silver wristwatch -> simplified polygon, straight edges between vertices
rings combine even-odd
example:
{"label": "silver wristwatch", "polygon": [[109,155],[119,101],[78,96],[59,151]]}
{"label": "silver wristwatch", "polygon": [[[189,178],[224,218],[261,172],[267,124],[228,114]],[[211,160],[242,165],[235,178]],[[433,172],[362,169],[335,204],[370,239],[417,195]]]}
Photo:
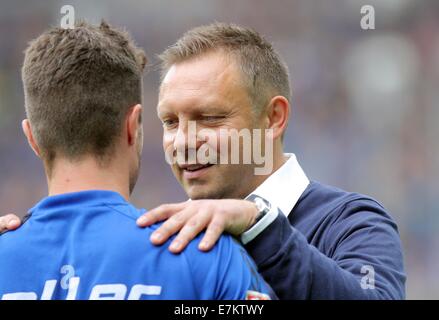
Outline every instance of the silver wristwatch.
{"label": "silver wristwatch", "polygon": [[258,210],[259,211],[257,215],[255,220],[255,224],[259,221],[271,210],[271,206],[270,202],[263,198],[259,196],[251,194],[246,200],[248,200],[254,203]]}

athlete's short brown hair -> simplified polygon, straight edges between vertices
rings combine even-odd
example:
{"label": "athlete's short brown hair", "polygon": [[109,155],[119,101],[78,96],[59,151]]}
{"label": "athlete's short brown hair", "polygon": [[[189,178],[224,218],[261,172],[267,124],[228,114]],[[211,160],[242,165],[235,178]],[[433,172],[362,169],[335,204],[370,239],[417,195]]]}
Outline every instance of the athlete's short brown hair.
{"label": "athlete's short brown hair", "polygon": [[128,33],[114,28],[104,21],[97,27],[81,21],[74,29],[52,28],[47,31],[31,42],[26,50],[22,74],[24,87],[26,112],[32,126],[32,130],[42,156],[46,163],[50,165],[57,154],[74,160],[90,153],[101,158],[111,154],[116,139],[120,133],[123,119],[130,107],[142,103],[142,75],[146,60],[144,52],[135,45]]}

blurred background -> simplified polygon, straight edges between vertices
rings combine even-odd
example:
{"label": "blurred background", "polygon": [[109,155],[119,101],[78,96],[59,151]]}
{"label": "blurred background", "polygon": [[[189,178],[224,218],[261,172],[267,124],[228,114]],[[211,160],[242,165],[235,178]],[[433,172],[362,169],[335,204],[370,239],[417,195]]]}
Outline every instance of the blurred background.
{"label": "blurred background", "polygon": [[[14,212],[22,215],[47,193],[42,165],[28,147],[22,134],[20,124],[25,115],[20,70],[26,44],[50,26],[59,25],[62,15],[59,11],[64,4],[74,5],[76,18],[98,23],[103,17],[114,25],[126,28],[147,52],[151,66],[144,83],[145,101],[145,144],[141,174],[133,199],[136,206],[150,208],[165,202],[184,201],[186,197],[165,162],[161,144],[162,129],[155,112],[159,80],[156,55],[175,42],[186,29],[216,21],[231,22],[253,27],[272,41],[289,66],[293,90],[292,115],[285,141],[286,151],[295,153],[308,176],[312,179],[373,196],[386,206],[398,223],[405,251],[405,263],[408,276],[407,291],[409,299],[439,299],[439,190],[438,185],[439,169],[439,0],[283,0],[262,1],[240,0],[170,0],[40,1],[0,0],[0,214]],[[374,5],[376,30],[362,30],[360,26],[362,5]]]}

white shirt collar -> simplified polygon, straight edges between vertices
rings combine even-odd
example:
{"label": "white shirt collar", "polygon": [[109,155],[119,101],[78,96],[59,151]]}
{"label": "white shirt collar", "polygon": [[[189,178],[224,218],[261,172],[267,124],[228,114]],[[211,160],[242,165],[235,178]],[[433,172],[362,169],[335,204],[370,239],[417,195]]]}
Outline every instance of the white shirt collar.
{"label": "white shirt collar", "polygon": [[251,194],[257,195],[269,201],[273,206],[277,206],[287,217],[292,210],[310,182],[298,162],[294,153],[286,153],[285,156],[289,158],[281,167],[272,174],[255,190]]}

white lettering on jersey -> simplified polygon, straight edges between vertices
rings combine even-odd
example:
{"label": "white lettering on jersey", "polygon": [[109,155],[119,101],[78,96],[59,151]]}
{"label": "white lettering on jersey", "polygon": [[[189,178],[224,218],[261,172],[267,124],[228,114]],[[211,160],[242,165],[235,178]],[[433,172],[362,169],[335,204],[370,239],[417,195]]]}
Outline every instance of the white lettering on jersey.
{"label": "white lettering on jersey", "polygon": [[79,277],[73,277],[72,279],[71,277],[69,281],[68,292],[66,300],[75,300],[77,295],[80,279]]}
{"label": "white lettering on jersey", "polygon": [[[128,291],[126,284],[114,283],[116,284],[98,284],[93,287],[89,299],[92,300],[122,300],[126,298]],[[65,290],[68,290],[66,300],[75,300],[80,289],[80,277],[75,277],[75,271],[73,266],[69,265],[64,265],[59,272],[66,275],[60,279],[60,287]],[[131,289],[128,296],[128,300],[139,300],[144,295],[160,295],[162,290],[162,286],[136,284]],[[1,300],[37,300],[38,296],[37,292],[17,292],[15,293],[11,293],[3,294]],[[46,280],[41,296],[40,300],[48,300],[52,299],[58,282],[57,280]]]}
{"label": "white lettering on jersey", "polygon": [[2,296],[2,300],[37,300],[37,294],[34,292],[18,292],[16,293],[5,294]]}
{"label": "white lettering on jersey", "polygon": [[130,293],[128,297],[128,300],[140,300],[141,295],[160,295],[161,293],[161,286],[141,285],[138,284],[133,286]]}
{"label": "white lettering on jersey", "polygon": [[93,287],[89,300],[123,300],[125,297],[127,292],[127,288],[125,285],[121,284],[106,284],[102,285],[97,285]]}
{"label": "white lettering on jersey", "polygon": [[52,298],[55,288],[57,284],[57,280],[49,280],[45,282],[45,284],[41,298],[41,300],[49,300]]}

